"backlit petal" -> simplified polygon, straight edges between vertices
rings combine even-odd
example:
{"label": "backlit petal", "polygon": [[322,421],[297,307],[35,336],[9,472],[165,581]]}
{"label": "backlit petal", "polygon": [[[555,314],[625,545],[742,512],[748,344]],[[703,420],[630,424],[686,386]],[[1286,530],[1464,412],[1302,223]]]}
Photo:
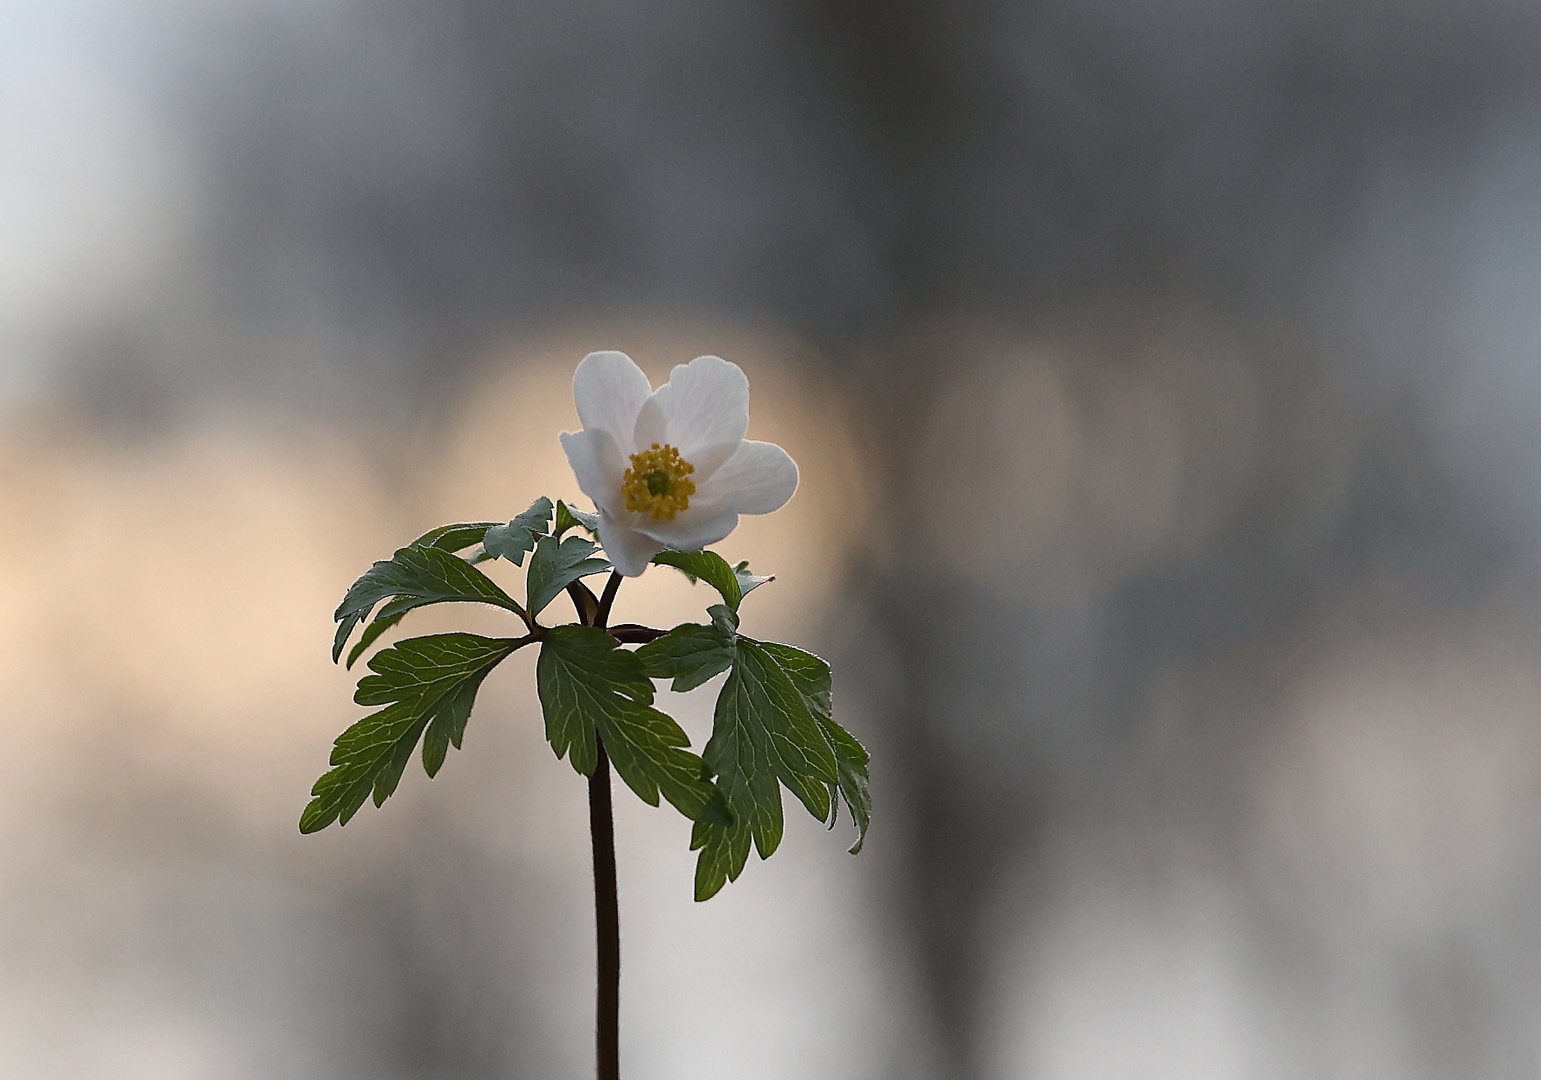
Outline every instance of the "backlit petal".
{"label": "backlit petal", "polygon": [[655,520],[643,517],[637,527],[665,546],[684,551],[696,550],[722,540],[736,527],[739,515],[734,509],[723,507],[698,509],[693,506],[670,520]]}
{"label": "backlit petal", "polygon": [[[737,365],[714,356],[703,356],[672,370],[669,382],[653,393],[653,401],[661,411],[666,437],[650,436],[641,446],[656,441],[674,444],[686,459],[694,462],[696,454],[715,444],[737,442],[743,439],[748,427],[749,388],[747,378]],[[653,429],[653,421],[647,421],[649,431]]]}
{"label": "backlit petal", "polygon": [[636,577],[644,571],[652,558],[663,548],[663,544],[638,531],[632,529],[607,512],[601,510],[599,526],[601,543],[615,570],[626,577]]}
{"label": "backlit petal", "polygon": [[589,354],[576,368],[573,384],[574,400],[581,423],[585,429],[598,429],[611,433],[618,447],[630,451],[625,445],[631,436],[638,413],[649,397],[651,389],[646,376],[628,356],[621,352],[605,351]]}
{"label": "backlit petal", "polygon": [[744,444],[741,440],[710,445],[695,450],[686,458],[694,467],[693,478],[698,486],[713,475],[723,463],[731,457]]}
{"label": "backlit petal", "polygon": [[698,485],[698,495],[692,499],[692,510],[698,505],[709,510],[720,508],[740,513],[763,514],[777,510],[789,500],[798,485],[798,469],[790,457],[779,445],[763,442],[745,441],[709,478]]}
{"label": "backlit petal", "polygon": [[667,417],[659,403],[656,392],[644,402],[639,412],[634,426],[632,446],[628,452],[645,449],[656,443],[660,445],[670,442]]}
{"label": "backlit petal", "polygon": [[621,487],[626,461],[616,443],[608,432],[598,428],[586,428],[578,433],[561,433],[560,440],[581,489],[601,511],[615,511],[621,508]]}

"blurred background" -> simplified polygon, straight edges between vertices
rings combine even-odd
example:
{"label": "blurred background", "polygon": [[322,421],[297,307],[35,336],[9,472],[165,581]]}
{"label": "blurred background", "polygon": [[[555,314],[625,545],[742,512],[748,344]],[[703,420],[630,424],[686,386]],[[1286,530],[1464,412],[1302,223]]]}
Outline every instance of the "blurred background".
{"label": "blurred background", "polygon": [[[443,0],[2,0],[0,50],[0,1075],[24,1080],[581,1078],[592,1073],[592,917],[584,785],[545,746],[524,653],[487,682],[462,750],[431,784],[415,764],[386,808],[304,839],[295,822],[336,735],[361,713],[328,653],[332,607],[368,562],[443,520],[507,519],[538,495],[577,496],[555,436],[572,427],[571,368],[590,349],[628,350],[655,380],[701,352],[736,360],[753,382],[751,436],[783,443],[802,465],[803,487],[785,511],[745,523],[720,549],[780,578],[745,603],[746,631],[815,648],[835,664],[836,715],[873,750],[874,827],[861,857],[790,805],[786,844],[706,905],[692,904],[686,822],[618,794],[623,944],[623,1067],[631,1079],[1165,1080],[1535,1077],[1541,1070],[1541,6],[1510,0],[894,0]],[[683,578],[657,570],[621,591],[620,614],[669,626],[705,603]],[[499,626],[487,612],[431,611],[406,629]],[[700,745],[711,723],[706,693],[671,703]]]}

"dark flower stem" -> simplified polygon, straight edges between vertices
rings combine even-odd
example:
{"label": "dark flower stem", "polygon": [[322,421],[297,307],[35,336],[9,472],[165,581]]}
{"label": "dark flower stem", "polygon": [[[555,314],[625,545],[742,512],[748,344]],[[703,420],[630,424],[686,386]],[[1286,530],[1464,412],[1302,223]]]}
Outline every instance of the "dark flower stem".
{"label": "dark flower stem", "polygon": [[621,574],[613,571],[607,582],[599,602],[594,624],[598,628],[605,628],[618,590],[623,579]]}
{"label": "dark flower stem", "polygon": [[593,851],[596,922],[597,962],[596,1047],[598,1080],[619,1080],[618,1043],[620,956],[617,881],[609,763],[605,747],[599,741],[597,765],[589,780],[589,802]]}
{"label": "dark flower stem", "polygon": [[608,628],[610,632],[621,643],[638,644],[649,642],[665,635],[666,631],[660,629],[633,624],[623,624]]}
{"label": "dark flower stem", "polygon": [[[618,898],[610,770],[607,752],[602,741],[597,736],[597,764],[589,780],[589,798],[595,893],[597,971],[596,1029],[597,1080],[619,1080],[619,1048],[618,1044],[620,957]],[[613,572],[595,609],[592,626],[605,628],[622,575]]]}

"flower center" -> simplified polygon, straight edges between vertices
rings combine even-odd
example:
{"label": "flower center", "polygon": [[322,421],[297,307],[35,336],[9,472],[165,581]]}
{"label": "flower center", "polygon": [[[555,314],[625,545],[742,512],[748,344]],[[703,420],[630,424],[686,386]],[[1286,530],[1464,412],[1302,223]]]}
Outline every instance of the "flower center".
{"label": "flower center", "polygon": [[655,520],[673,520],[678,512],[688,509],[690,496],[696,492],[695,482],[689,478],[695,467],[680,456],[678,449],[671,445],[654,443],[650,448],[631,455],[631,466],[624,473],[621,490],[625,497],[627,510],[649,514]]}

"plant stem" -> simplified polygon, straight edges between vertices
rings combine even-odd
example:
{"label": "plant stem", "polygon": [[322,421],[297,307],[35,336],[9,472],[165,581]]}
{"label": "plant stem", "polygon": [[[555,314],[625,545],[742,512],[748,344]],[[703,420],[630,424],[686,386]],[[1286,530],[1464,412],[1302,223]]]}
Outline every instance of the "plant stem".
{"label": "plant stem", "polygon": [[647,643],[665,635],[667,631],[660,629],[633,624],[621,624],[609,628],[609,632],[620,642],[634,644]]}
{"label": "plant stem", "polygon": [[[597,972],[596,1035],[597,1080],[619,1080],[618,1044],[620,956],[618,898],[610,770],[608,756],[602,740],[596,734],[597,764],[589,780],[589,799],[595,892]],[[593,625],[604,629],[622,576],[613,572],[595,612]]]}
{"label": "plant stem", "polygon": [[597,961],[596,1047],[597,1055],[597,1080],[619,1080],[618,1044],[620,953],[617,881],[609,762],[603,742],[599,740],[597,765],[589,781],[589,796],[595,891]]}
{"label": "plant stem", "polygon": [[601,596],[593,625],[605,629],[618,590],[623,579],[620,573],[612,571]]}

